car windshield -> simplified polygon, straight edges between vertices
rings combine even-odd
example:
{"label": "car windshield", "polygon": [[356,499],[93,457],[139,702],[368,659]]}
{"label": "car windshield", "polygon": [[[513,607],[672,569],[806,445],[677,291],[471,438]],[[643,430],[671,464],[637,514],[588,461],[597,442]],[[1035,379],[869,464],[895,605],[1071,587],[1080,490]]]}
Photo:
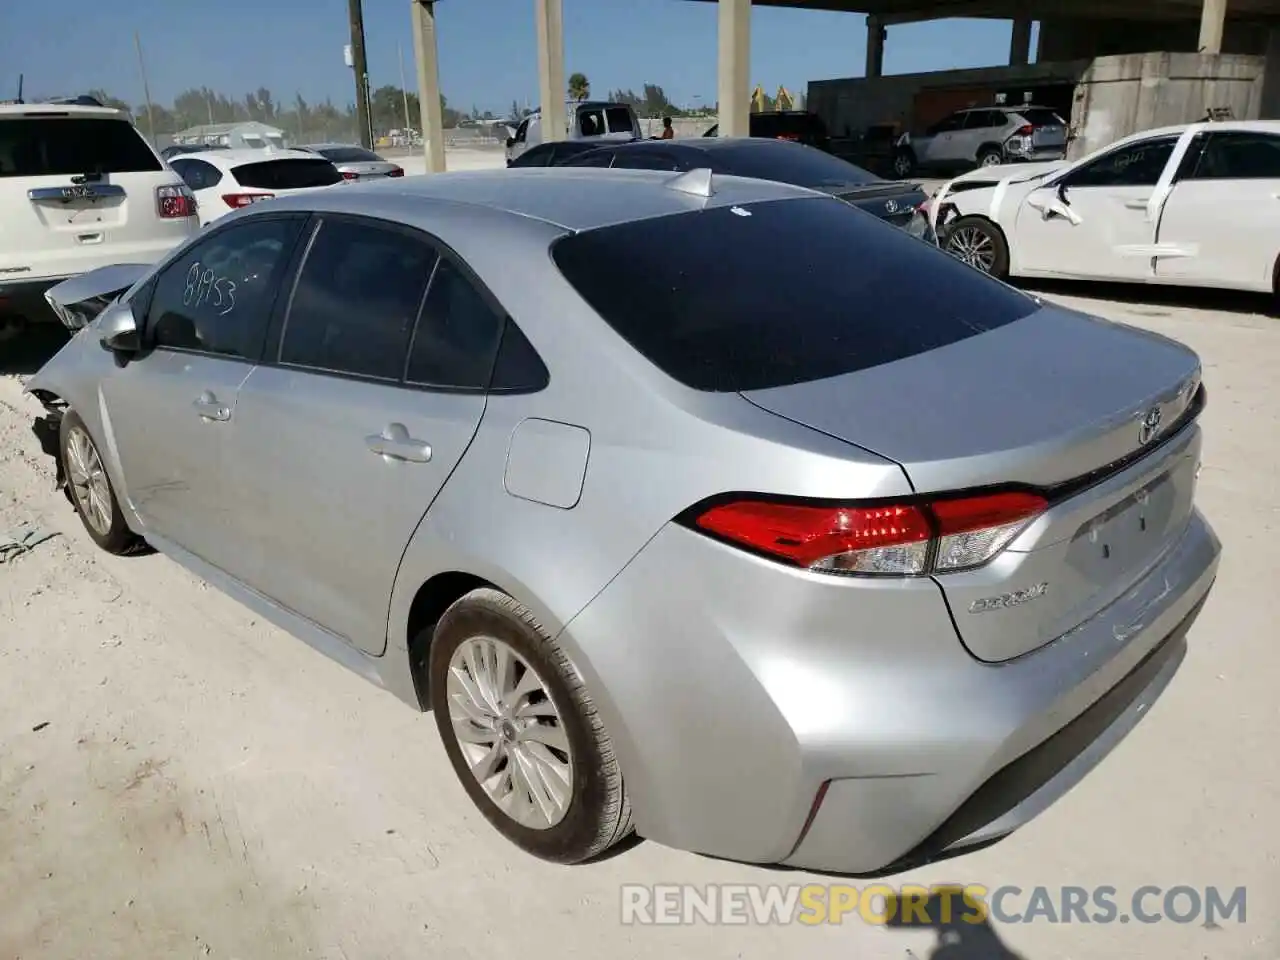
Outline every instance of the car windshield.
{"label": "car windshield", "polygon": [[[1040,309],[1034,300],[928,244],[835,198],[807,198],[757,203],[654,218],[579,233],[557,240],[552,249],[553,262],[579,293],[622,338],[667,375],[693,389],[717,392],[759,390],[843,375],[937,349],[1021,319]],[[768,269],[780,250],[805,249],[805,257],[781,271]]]}
{"label": "car windshield", "polygon": [[325,159],[281,158],[244,164],[234,167],[232,171],[241,186],[269,190],[299,189],[326,186],[342,182],[342,176],[333,163]]}
{"label": "car windshield", "polygon": [[817,189],[864,185],[879,182],[880,178],[870,172],[815,148],[798,145],[762,141],[755,143],[748,142],[722,146],[715,151],[718,168],[734,175],[787,183],[808,188]]}
{"label": "car windshield", "polygon": [[0,120],[0,177],[67,176],[90,173],[125,173],[161,171],[163,163],[151,150],[136,129],[127,120],[96,117],[36,117],[20,116]]}
{"label": "car windshield", "polygon": [[320,148],[317,152],[334,163],[353,162],[376,162],[381,161],[381,157],[371,151],[358,147],[347,147],[330,147]]}

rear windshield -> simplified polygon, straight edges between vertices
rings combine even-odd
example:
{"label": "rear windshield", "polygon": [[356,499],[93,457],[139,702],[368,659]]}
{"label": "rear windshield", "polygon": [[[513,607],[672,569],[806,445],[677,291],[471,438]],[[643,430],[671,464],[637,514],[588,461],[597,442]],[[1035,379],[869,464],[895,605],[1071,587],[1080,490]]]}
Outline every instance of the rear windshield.
{"label": "rear windshield", "polygon": [[163,170],[162,162],[152,151],[131,123],[122,119],[101,118],[34,117],[0,118],[0,177],[67,176],[89,173],[117,173],[154,172]]}
{"label": "rear windshield", "polygon": [[328,159],[289,158],[260,161],[234,167],[232,172],[240,184],[246,187],[270,190],[288,190],[332,185],[342,181],[342,175]]}
{"label": "rear windshield", "polygon": [[[567,236],[552,246],[553,261],[579,293],[621,337],[667,375],[696,390],[720,392],[766,389],[847,374],[924,353],[1017,321],[1039,309],[1031,298],[960,262],[937,248],[836,199],[806,198],[700,211],[638,221]],[[778,260],[778,252],[804,249],[803,258]]]}
{"label": "rear windshield", "polygon": [[382,159],[371,151],[356,147],[337,147],[335,148],[323,148],[317,151],[324,157],[335,163],[350,162],[376,162]]}
{"label": "rear windshield", "polygon": [[605,111],[609,133],[628,133],[634,131],[631,112],[627,107],[609,107]]}
{"label": "rear windshield", "polygon": [[881,178],[859,167],[818,149],[800,145],[762,141],[728,144],[715,148],[717,168],[734,175],[777,181],[814,189],[827,189],[848,186],[859,186],[879,182]]}
{"label": "rear windshield", "polygon": [[1046,108],[1035,108],[1037,109],[1021,110],[1020,115],[1030,124],[1037,126],[1060,126],[1065,125],[1064,120],[1055,112]]}

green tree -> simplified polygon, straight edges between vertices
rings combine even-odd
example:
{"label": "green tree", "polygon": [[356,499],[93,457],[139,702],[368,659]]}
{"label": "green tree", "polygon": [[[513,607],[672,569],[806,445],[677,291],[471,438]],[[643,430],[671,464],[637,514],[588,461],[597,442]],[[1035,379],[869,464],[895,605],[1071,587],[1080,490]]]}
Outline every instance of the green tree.
{"label": "green tree", "polygon": [[568,93],[571,100],[581,101],[587,99],[590,94],[590,84],[586,75],[580,72],[575,72],[568,77]]}

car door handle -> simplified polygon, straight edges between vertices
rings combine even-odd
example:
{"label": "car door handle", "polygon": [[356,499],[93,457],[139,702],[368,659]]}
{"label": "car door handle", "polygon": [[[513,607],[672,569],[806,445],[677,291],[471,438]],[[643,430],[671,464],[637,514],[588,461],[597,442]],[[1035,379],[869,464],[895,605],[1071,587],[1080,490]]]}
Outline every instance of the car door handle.
{"label": "car door handle", "polygon": [[409,435],[406,428],[402,424],[394,423],[383,429],[381,434],[370,435],[365,438],[366,445],[371,452],[389,459],[417,463],[425,463],[430,461],[432,454],[430,445]]}
{"label": "car door handle", "polygon": [[1142,210],[1146,210],[1150,200],[1149,196],[1148,198],[1133,199],[1125,201],[1124,206],[1129,209]]}
{"label": "car door handle", "polygon": [[231,416],[231,409],[223,404],[210,392],[206,391],[198,399],[193,402],[193,407],[201,418],[207,421],[217,421],[221,422],[228,421]]}

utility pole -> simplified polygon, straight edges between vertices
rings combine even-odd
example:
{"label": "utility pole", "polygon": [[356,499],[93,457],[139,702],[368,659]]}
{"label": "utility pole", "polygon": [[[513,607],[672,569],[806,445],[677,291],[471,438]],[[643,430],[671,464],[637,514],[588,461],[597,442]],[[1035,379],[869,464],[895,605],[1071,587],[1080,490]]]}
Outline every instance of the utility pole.
{"label": "utility pole", "polygon": [[139,33],[135,30],[135,44],[137,52],[147,111],[148,127],[150,138],[153,146],[156,142],[152,104]]}
{"label": "utility pole", "polygon": [[422,130],[427,173],[445,172],[446,167],[443,134],[443,115],[439,84],[435,19],[435,0],[411,0]]}
{"label": "utility pole", "polygon": [[348,0],[353,67],[356,84],[356,107],[358,130],[361,143],[366,149],[372,149],[373,144],[368,87],[369,86],[362,9],[362,0]]}
{"label": "utility pole", "polygon": [[407,93],[407,86],[403,54],[403,48],[402,44],[398,44],[398,52],[400,71],[404,115],[405,133],[406,138],[408,138],[411,127],[409,104]]}

